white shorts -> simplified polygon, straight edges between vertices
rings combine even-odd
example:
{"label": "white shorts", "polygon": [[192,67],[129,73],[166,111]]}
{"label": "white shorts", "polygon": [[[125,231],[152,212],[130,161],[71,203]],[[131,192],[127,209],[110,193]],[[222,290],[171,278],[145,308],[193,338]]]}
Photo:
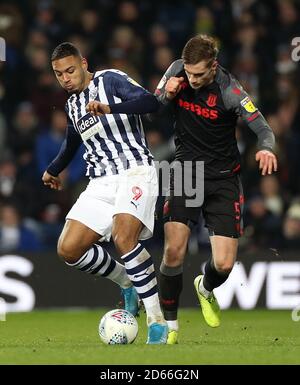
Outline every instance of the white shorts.
{"label": "white shorts", "polygon": [[154,166],[139,166],[126,170],[122,174],[106,176],[91,179],[86,189],[79,197],[65,218],[79,221],[100,235],[102,241],[109,241],[111,236],[112,224],[113,216],[120,213],[128,213],[139,219],[145,226],[142,231],[139,238],[141,240],[148,239],[153,235],[155,207],[158,194],[158,183],[156,170]]}

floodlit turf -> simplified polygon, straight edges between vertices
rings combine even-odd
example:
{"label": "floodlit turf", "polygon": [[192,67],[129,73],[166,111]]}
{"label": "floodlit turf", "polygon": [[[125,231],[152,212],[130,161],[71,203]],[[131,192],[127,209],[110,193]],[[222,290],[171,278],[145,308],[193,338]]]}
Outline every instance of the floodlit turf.
{"label": "floodlit turf", "polygon": [[158,364],[300,364],[300,322],[292,322],[290,311],[222,311],[222,325],[216,329],[212,329],[206,326],[199,310],[180,310],[181,327],[178,345],[165,345],[153,346],[145,345],[146,335],[145,314],[139,318],[139,335],[133,345],[107,346],[100,342],[98,335],[98,323],[100,318],[108,309],[101,309],[97,311],[37,311],[30,313],[8,314],[6,322],[0,322],[0,364]]}

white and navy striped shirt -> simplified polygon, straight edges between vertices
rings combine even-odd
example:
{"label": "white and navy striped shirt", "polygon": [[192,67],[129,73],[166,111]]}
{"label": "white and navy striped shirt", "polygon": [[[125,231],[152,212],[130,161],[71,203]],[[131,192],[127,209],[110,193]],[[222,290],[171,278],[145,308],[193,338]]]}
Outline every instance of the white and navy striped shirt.
{"label": "white and navy striped shirt", "polygon": [[93,100],[97,100],[105,104],[111,105],[134,100],[138,100],[146,95],[152,95],[121,71],[109,69],[95,73],[87,88],[78,94],[72,94],[66,102],[66,111],[68,115],[68,124],[66,138],[59,155],[48,167],[48,172],[53,175],[58,175],[69,162],[70,158],[83,141],[86,148],[84,158],[87,164],[87,170],[86,175],[92,178],[107,175],[118,174],[127,169],[140,165],[150,165],[153,161],[153,157],[147,146],[140,116],[132,114],[115,113],[99,116],[95,116],[86,112],[86,105]]}

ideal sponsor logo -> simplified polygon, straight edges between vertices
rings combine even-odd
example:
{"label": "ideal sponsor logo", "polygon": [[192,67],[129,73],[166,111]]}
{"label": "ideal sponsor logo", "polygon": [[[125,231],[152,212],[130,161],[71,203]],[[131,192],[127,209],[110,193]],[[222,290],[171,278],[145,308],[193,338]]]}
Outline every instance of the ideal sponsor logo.
{"label": "ideal sponsor logo", "polygon": [[103,131],[104,129],[100,119],[97,117],[90,114],[87,114],[81,118],[77,123],[78,128],[83,141],[85,141],[92,137],[94,135],[98,133],[100,134],[102,129]]}
{"label": "ideal sponsor logo", "polygon": [[98,118],[95,116],[90,115],[92,114],[88,114],[84,116],[78,121],[77,125],[80,131],[81,134],[99,122]]}

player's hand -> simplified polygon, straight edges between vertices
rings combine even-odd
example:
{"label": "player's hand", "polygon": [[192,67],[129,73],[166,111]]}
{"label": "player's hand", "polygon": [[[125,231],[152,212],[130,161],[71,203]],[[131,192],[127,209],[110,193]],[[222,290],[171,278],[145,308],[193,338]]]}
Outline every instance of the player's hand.
{"label": "player's hand", "polygon": [[93,115],[100,116],[106,114],[110,114],[111,112],[109,105],[104,104],[98,101],[92,101],[88,103],[85,110]]}
{"label": "player's hand", "polygon": [[277,159],[275,155],[270,151],[266,150],[261,150],[256,153],[256,159],[259,163],[259,168],[261,171],[262,175],[271,174],[276,171],[277,171]]}
{"label": "player's hand", "polygon": [[173,99],[180,91],[182,86],[181,86],[184,80],[184,78],[182,77],[171,77],[167,82],[165,87],[165,91],[167,99]]}
{"label": "player's hand", "polygon": [[43,175],[42,180],[45,186],[49,186],[51,189],[60,190],[62,189],[62,185],[61,181],[59,177],[55,177],[50,174],[46,171],[45,171]]}

